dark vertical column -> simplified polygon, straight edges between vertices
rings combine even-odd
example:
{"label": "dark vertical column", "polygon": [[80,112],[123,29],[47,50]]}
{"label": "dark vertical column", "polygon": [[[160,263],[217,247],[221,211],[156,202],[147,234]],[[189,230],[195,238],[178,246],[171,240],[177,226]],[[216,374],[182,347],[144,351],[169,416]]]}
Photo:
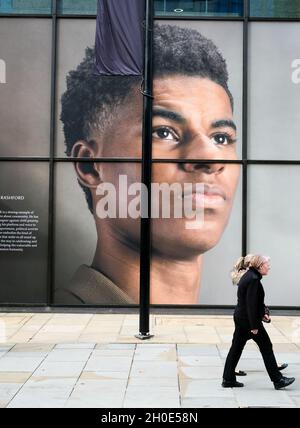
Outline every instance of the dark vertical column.
{"label": "dark vertical column", "polygon": [[48,264],[47,287],[47,306],[51,306],[53,303],[53,291],[54,287],[53,274],[54,252],[54,167],[55,145],[55,118],[56,108],[55,103],[56,81],[56,71],[57,49],[57,4],[56,0],[52,0],[52,50],[51,73],[51,107],[50,140],[49,163],[49,209],[48,232]]}
{"label": "dark vertical column", "polygon": [[142,193],[141,206],[143,214],[141,219],[140,254],[140,310],[139,333],[136,337],[143,340],[152,337],[149,332],[150,302],[150,276],[151,254],[151,180],[152,158],[152,119],[153,89],[153,36],[154,14],[154,0],[146,0],[145,38],[144,84],[143,125],[142,158],[142,182],[148,189],[147,195]]}
{"label": "dark vertical column", "polygon": [[243,164],[243,168],[242,199],[242,254],[246,256],[247,250],[247,227],[248,217],[247,213],[248,207],[247,203],[248,187],[248,57],[249,27],[249,0],[244,0],[244,10],[243,33],[243,145],[242,152]]}

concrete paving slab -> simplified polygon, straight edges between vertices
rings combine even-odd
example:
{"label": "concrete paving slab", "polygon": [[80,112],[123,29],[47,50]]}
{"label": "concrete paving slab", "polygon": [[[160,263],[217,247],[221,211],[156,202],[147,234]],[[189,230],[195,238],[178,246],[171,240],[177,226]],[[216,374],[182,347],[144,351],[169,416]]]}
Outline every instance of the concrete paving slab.
{"label": "concrete paving slab", "polygon": [[219,380],[220,383],[222,379],[223,370],[223,367],[213,367],[203,366],[205,367],[199,366],[196,366],[192,367],[179,367],[179,374],[180,378],[185,379],[215,379]]}
{"label": "concrete paving slab", "polygon": [[292,400],[285,391],[281,391],[273,390],[265,388],[260,390],[256,387],[251,390],[250,385],[247,385],[247,388],[239,388],[244,390],[242,391],[238,391],[235,395],[240,407],[252,407],[256,406],[263,407],[274,407],[289,406],[293,406],[294,404]]}
{"label": "concrete paving slab", "polygon": [[216,345],[205,345],[179,344],[177,348],[178,350],[178,355],[179,357],[188,356],[219,356],[219,351]]}
{"label": "concrete paving slab", "polygon": [[132,358],[134,354],[134,349],[95,349],[92,353],[92,358],[105,357],[111,356],[112,357],[127,357]]}
{"label": "concrete paving slab", "polygon": [[96,344],[94,343],[62,343],[55,346],[55,349],[94,349],[96,346]]}
{"label": "concrete paving slab", "polygon": [[82,372],[81,377],[80,375],[79,381],[85,381],[89,380],[100,381],[106,381],[106,380],[110,382],[117,380],[125,380],[127,383],[129,374],[127,371],[122,372],[118,371],[104,371],[98,370],[100,371],[86,371]]}
{"label": "concrete paving slab", "polygon": [[202,397],[198,398],[191,398],[183,399],[181,405],[184,408],[237,408],[240,406],[239,405],[235,398],[221,397]]}
{"label": "concrete paving slab", "polygon": [[17,344],[10,350],[10,354],[11,352],[16,353],[20,352],[25,354],[26,353],[36,353],[34,352],[41,353],[48,353],[54,348],[54,344],[45,344],[27,343],[23,343],[21,344]]}
{"label": "concrete paving slab", "polygon": [[217,397],[234,398],[233,389],[231,388],[222,388],[221,383],[222,379],[208,379],[206,380],[180,380],[180,386],[181,394],[182,398],[197,398],[202,397],[200,398]]}
{"label": "concrete paving slab", "polygon": [[21,383],[21,384],[25,383],[32,373],[30,372],[0,372],[0,383]]}
{"label": "concrete paving slab", "polygon": [[130,376],[128,380],[128,386],[132,386],[163,387],[167,387],[178,388],[178,380],[177,375],[175,378],[175,376],[167,378],[162,377],[156,378],[148,378],[140,377],[142,378],[136,377],[132,377]]}
{"label": "concrete paving slab", "polygon": [[124,408],[165,408],[163,409],[172,408],[179,408],[180,406],[178,388],[171,387],[153,386],[143,385],[145,386],[128,386],[123,404]]}
{"label": "concrete paving slab", "polygon": [[0,401],[7,402],[9,402],[17,393],[20,390],[23,385],[22,383],[2,383],[1,381],[0,386]]}
{"label": "concrete paving slab", "polygon": [[64,398],[53,398],[47,395],[43,396],[37,393],[35,394],[24,394],[19,396],[11,401],[7,406],[7,408],[63,408],[68,399]]}
{"label": "concrete paving slab", "polygon": [[216,356],[181,356],[178,358],[178,362],[179,366],[200,366],[205,367],[203,366],[214,367],[223,367],[223,362],[220,357]]}
{"label": "concrete paving slab", "polygon": [[96,345],[96,350],[135,350],[136,346],[135,344],[131,344],[125,343],[124,344],[120,343],[113,343],[103,344],[101,343]]}
{"label": "concrete paving slab", "polygon": [[47,362],[72,362],[81,361],[86,362],[92,353],[92,349],[55,349],[49,353],[45,360]]}
{"label": "concrete paving slab", "polygon": [[129,372],[132,362],[132,357],[118,357],[108,356],[106,357],[91,357],[87,363],[84,371],[106,371]]}
{"label": "concrete paving slab", "polygon": [[87,362],[43,362],[38,369],[34,374],[38,377],[60,377],[58,376],[67,377],[78,377],[81,373],[86,363]]}
{"label": "concrete paving slab", "polygon": [[156,347],[158,348],[147,349],[143,349],[139,348],[135,351],[134,357],[134,361],[176,361],[177,357],[177,355],[175,347],[173,348],[160,348]]}
{"label": "concrete paving slab", "polygon": [[158,378],[162,377],[166,378],[173,377],[177,378],[177,363],[172,361],[153,362],[145,361],[135,361],[132,366],[130,374],[131,377],[147,378]]}
{"label": "concrete paving slab", "polygon": [[28,388],[35,388],[41,390],[48,390],[64,388],[70,389],[73,388],[76,383],[78,379],[77,377],[62,377],[64,376],[55,377],[41,376],[33,375],[26,383],[25,387]]}
{"label": "concrete paving slab", "polygon": [[42,362],[44,358],[45,357],[31,358],[20,358],[14,357],[10,358],[10,357],[5,356],[0,359],[0,372],[33,372]]}
{"label": "concrete paving slab", "polygon": [[102,382],[88,381],[83,382],[79,382],[75,387],[65,407],[74,407],[75,403],[79,407],[95,407],[99,408],[108,407],[115,407],[122,406],[125,394],[126,386],[126,381],[113,382],[107,381]]}

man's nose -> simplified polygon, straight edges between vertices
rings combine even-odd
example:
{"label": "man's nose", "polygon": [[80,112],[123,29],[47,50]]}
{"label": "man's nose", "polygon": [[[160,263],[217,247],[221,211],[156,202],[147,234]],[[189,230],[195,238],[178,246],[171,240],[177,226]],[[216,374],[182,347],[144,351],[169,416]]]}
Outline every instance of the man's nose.
{"label": "man's nose", "polygon": [[199,163],[184,163],[180,164],[180,166],[185,172],[189,173],[193,173],[202,172],[209,175],[214,174],[219,174],[223,172],[225,168],[225,164],[215,163],[208,163],[203,162]]}
{"label": "man's nose", "polygon": [[215,161],[213,160],[220,160],[220,151],[218,147],[211,141],[211,139],[204,135],[199,134],[194,136],[190,143],[186,146],[185,153],[182,153],[185,159],[201,160],[201,163],[185,163],[181,164],[183,170],[190,173],[197,172],[202,172],[208,174],[218,174],[222,173],[225,168],[225,164],[205,162],[205,160]]}

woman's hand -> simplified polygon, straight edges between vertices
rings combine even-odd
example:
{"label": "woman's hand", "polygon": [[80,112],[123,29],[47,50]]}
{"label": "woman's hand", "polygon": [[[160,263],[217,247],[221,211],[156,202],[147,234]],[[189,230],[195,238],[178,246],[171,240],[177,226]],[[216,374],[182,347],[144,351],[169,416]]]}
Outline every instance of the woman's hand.
{"label": "woman's hand", "polygon": [[258,329],[253,329],[255,330],[251,330],[251,333],[255,335],[258,333]]}
{"label": "woman's hand", "polygon": [[262,319],[264,322],[269,323],[271,322],[271,320],[270,316],[266,313]]}

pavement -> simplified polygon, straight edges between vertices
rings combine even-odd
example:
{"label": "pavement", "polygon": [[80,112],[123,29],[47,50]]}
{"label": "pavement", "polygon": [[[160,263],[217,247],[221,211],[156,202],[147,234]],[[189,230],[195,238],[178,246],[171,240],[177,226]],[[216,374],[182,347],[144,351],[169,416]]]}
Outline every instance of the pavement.
{"label": "pavement", "polygon": [[296,377],[295,383],[284,390],[275,390],[267,375],[261,356],[254,342],[248,342],[241,359],[238,368],[247,372],[247,376],[237,379],[245,384],[244,388],[221,388],[221,380],[224,363],[232,339],[233,323],[231,315],[197,314],[151,314],[150,320],[152,339],[142,342],[134,336],[138,333],[139,315],[130,313],[9,313],[0,313],[0,408],[165,408],[194,408],[283,407],[300,407],[300,317],[291,315],[286,316],[273,315],[271,324],[265,326],[272,340],[278,363],[288,362],[289,366],[283,374]]}

